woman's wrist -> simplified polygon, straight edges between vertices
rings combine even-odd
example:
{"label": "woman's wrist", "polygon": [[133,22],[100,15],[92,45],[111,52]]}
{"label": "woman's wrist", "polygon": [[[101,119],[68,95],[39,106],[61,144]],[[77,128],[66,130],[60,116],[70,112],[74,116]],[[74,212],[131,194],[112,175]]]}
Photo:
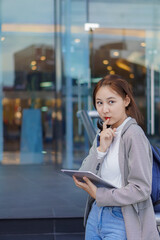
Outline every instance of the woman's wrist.
{"label": "woman's wrist", "polygon": [[108,150],[106,149],[104,149],[100,146],[96,149],[100,152],[104,153]]}

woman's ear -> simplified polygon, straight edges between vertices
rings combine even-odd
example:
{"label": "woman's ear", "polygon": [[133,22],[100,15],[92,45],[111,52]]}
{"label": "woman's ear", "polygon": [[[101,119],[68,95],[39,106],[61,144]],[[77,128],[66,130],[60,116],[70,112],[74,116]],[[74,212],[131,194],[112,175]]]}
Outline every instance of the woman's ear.
{"label": "woman's ear", "polygon": [[128,107],[130,103],[130,99],[127,94],[124,100],[125,106],[126,107]]}

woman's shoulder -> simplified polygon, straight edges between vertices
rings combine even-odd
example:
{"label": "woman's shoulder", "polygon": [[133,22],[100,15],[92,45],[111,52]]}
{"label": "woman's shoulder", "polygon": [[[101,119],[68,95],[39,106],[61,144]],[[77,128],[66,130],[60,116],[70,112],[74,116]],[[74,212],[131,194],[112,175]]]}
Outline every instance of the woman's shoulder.
{"label": "woman's shoulder", "polygon": [[137,123],[135,119],[131,118],[126,124],[123,129],[122,131],[122,135],[126,136],[124,137],[129,137],[131,138],[137,136],[142,137],[146,137],[146,136],[143,130]]}
{"label": "woman's shoulder", "polygon": [[137,148],[141,148],[142,151],[143,147],[145,149],[149,149],[150,152],[151,150],[151,149],[149,141],[143,130],[136,122],[137,121],[133,121],[132,124],[130,124],[124,133],[122,137],[123,141],[123,142],[129,150],[130,149],[132,145],[133,149]]}

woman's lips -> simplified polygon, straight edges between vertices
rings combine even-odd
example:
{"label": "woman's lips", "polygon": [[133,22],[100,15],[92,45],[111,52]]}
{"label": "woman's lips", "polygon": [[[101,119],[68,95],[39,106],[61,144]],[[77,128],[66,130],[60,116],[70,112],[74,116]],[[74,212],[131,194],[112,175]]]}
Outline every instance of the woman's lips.
{"label": "woman's lips", "polygon": [[106,120],[110,119],[110,117],[105,117]]}

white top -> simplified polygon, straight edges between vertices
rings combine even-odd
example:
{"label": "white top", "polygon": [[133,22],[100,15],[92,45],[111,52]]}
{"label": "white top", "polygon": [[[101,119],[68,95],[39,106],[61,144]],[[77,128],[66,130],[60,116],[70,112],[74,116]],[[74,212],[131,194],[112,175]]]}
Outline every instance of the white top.
{"label": "white top", "polygon": [[119,160],[118,156],[119,152],[119,146],[121,134],[121,132],[124,126],[131,118],[131,117],[126,118],[124,121],[116,130],[114,139],[110,146],[107,150],[106,152],[101,152],[97,150],[98,154],[98,158],[101,157],[105,156],[102,166],[101,171],[101,178],[112,184],[114,184],[117,188],[121,188],[122,187],[121,174],[119,164]]}

